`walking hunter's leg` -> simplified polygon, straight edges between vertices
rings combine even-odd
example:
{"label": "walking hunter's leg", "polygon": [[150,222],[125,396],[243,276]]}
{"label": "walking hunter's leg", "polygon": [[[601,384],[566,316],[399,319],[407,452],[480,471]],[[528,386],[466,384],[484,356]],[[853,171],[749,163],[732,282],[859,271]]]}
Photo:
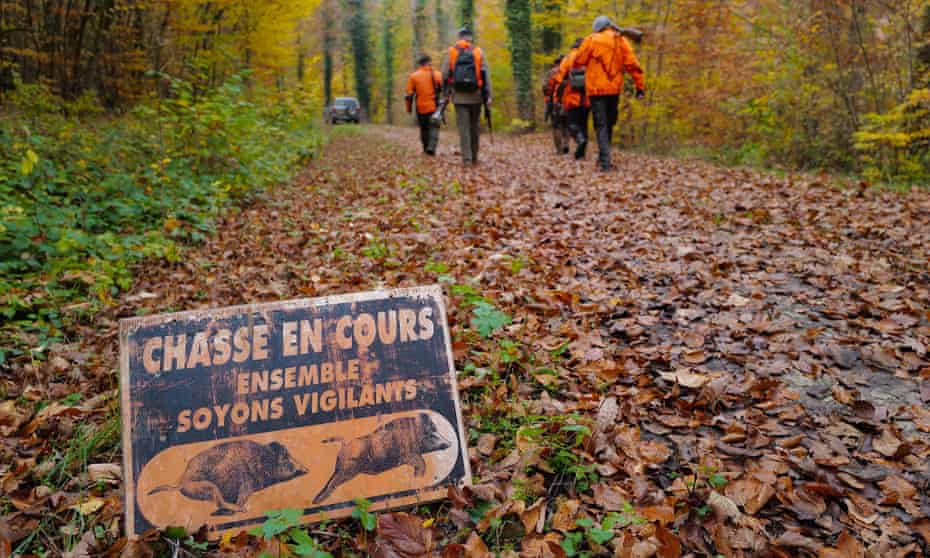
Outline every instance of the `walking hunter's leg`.
{"label": "walking hunter's leg", "polygon": [[552,134],[556,153],[562,153],[563,146],[562,135],[562,124],[561,119],[558,113],[552,114]]}
{"label": "walking hunter's leg", "polygon": [[480,127],[480,122],[482,107],[479,103],[471,106],[470,121],[471,146],[472,158],[472,162],[477,164],[479,149]]}
{"label": "walking hunter's leg", "polygon": [[420,134],[420,139],[422,146],[424,152],[429,152],[429,143],[431,123],[428,115],[417,114],[417,118]]}
{"label": "walking hunter's leg", "polygon": [[567,112],[559,114],[559,122],[561,141],[562,148],[561,153],[568,153],[570,148],[570,142],[569,117]]}
{"label": "walking hunter's leg", "polygon": [[456,123],[459,135],[460,149],[463,162],[467,164],[474,160],[474,156],[472,151],[471,128],[471,105],[455,104],[456,118]]}
{"label": "walking hunter's leg", "polygon": [[618,119],[619,94],[615,96],[610,96],[609,99],[607,108],[608,130],[608,139],[612,147],[612,141],[614,129]]}
{"label": "walking hunter's leg", "polygon": [[609,167],[610,163],[610,143],[607,116],[607,108],[608,97],[602,96],[591,96],[591,108],[596,137],[598,144],[598,163],[601,168]]}
{"label": "walking hunter's leg", "polygon": [[598,163],[601,170],[609,170],[611,166],[612,128],[616,122],[617,114],[618,95],[608,95],[606,96],[591,96],[591,107],[598,144],[599,153],[598,156]]}
{"label": "walking hunter's leg", "polygon": [[576,141],[576,149],[574,155],[576,159],[580,159],[584,158],[587,144],[587,110],[584,107],[572,109],[568,111],[567,118],[568,122],[567,127],[567,133]]}
{"label": "walking hunter's leg", "polygon": [[429,125],[428,140],[428,144],[426,150],[427,154],[433,155],[435,154],[438,146],[439,136],[440,131],[438,125],[435,125],[431,122]]}

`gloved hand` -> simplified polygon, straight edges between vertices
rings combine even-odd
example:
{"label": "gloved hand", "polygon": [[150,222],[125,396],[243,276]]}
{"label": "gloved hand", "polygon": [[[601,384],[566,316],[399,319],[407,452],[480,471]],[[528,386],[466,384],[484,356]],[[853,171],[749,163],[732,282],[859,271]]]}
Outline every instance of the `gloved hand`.
{"label": "gloved hand", "polygon": [[544,122],[548,122],[552,116],[553,112],[553,105],[551,102],[547,102],[546,105],[544,116]]}
{"label": "gloved hand", "polygon": [[635,95],[636,100],[641,100],[645,98],[645,91],[641,89],[637,89]]}

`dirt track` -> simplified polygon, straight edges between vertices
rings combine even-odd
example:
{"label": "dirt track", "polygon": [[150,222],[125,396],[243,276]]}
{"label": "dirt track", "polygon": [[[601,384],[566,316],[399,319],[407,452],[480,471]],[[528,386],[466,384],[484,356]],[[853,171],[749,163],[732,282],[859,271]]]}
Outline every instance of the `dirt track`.
{"label": "dirt track", "polygon": [[[572,500],[594,518],[625,500],[661,530],[628,527],[609,543],[624,551],[639,540],[665,549],[664,532],[673,533],[685,551],[741,556],[776,547],[793,557],[860,542],[876,556],[916,556],[930,548],[930,473],[926,464],[930,451],[930,359],[930,199],[926,194],[836,190],[811,178],[782,179],[695,162],[617,154],[617,173],[594,173],[593,151],[583,163],[554,155],[546,135],[483,140],[480,167],[465,170],[456,156],[454,127],[446,127],[435,160],[419,155],[414,128],[371,128],[360,134],[341,132],[299,179],[219,223],[217,235],[178,264],[148,264],[131,292],[91,330],[83,348],[100,356],[93,366],[116,370],[116,319],[120,316],[440,282],[447,285],[457,357],[482,499],[503,501],[517,479],[525,485],[527,501],[544,498],[551,515]],[[575,413],[589,424],[593,435],[570,453],[599,476],[591,487],[552,466],[545,443],[523,440],[508,417],[525,424]],[[488,341],[470,331],[471,309],[463,292],[466,284],[513,317],[513,323]],[[104,389],[113,378],[97,376],[82,389]],[[502,349],[519,355],[513,363],[499,357]],[[856,540],[836,539],[846,529]],[[501,349],[504,338],[518,347]]]}

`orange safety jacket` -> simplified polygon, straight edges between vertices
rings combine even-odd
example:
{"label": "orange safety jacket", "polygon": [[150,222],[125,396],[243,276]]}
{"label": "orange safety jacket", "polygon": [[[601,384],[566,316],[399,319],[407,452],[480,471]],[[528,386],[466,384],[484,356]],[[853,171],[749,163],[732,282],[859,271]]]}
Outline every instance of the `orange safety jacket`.
{"label": "orange safety jacket", "polygon": [[588,36],[580,46],[573,63],[575,67],[586,66],[586,92],[588,96],[617,95],[622,91],[624,72],[631,76],[638,90],[645,90],[644,73],[628,41],[620,33],[608,27],[601,31]]}
{"label": "orange safety jacket", "polygon": [[556,100],[558,101],[559,89],[561,89],[561,102],[563,110],[569,110],[571,109],[590,106],[590,101],[583,91],[573,89],[568,82],[570,70],[575,66],[575,60],[579,51],[574,48],[563,60],[559,67],[559,72],[556,78]]}
{"label": "orange safety jacket", "polygon": [[459,39],[449,50],[449,56],[448,60],[449,68],[449,75],[448,80],[451,86],[454,80],[454,73],[456,61],[459,54],[459,50],[473,49],[473,53],[475,64],[479,89],[483,89],[484,85],[483,78],[481,70],[482,66],[482,52],[480,47],[474,47],[470,41]]}
{"label": "orange safety jacket", "polygon": [[441,93],[442,81],[442,77],[440,72],[428,65],[424,65],[419,68],[410,75],[406,89],[406,103],[408,112],[412,111],[412,97],[416,96],[416,109],[418,114],[432,114],[437,108],[436,96]]}

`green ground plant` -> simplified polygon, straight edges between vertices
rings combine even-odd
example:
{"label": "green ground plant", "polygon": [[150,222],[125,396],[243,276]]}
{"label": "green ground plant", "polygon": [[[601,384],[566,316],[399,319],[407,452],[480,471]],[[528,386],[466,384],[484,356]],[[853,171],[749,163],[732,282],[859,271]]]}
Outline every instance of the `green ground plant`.
{"label": "green ground plant", "polygon": [[301,558],[332,558],[331,554],[325,551],[317,540],[310,536],[306,529],[300,529],[300,522],[303,512],[299,509],[284,509],[265,512],[266,519],[263,524],[253,529],[250,534],[262,537],[266,540],[279,542],[279,551],[277,556],[264,552],[259,558],[279,558],[285,556],[295,556]]}
{"label": "green ground plant", "polygon": [[363,529],[367,532],[373,532],[377,526],[377,515],[369,510],[372,504],[372,502],[366,499],[356,499],[354,502],[356,506],[353,510],[351,516],[359,521]]}
{"label": "green ground plant", "polygon": [[566,533],[561,545],[566,554],[570,558],[577,556],[583,558],[600,554],[604,548],[616,535],[616,529],[624,528],[630,525],[641,525],[647,523],[646,519],[636,513],[632,504],[624,501],[621,512],[609,512],[599,524],[590,518],[577,519],[576,524],[579,529]]}
{"label": "green ground plant", "polygon": [[[99,103],[89,96],[65,102],[39,84],[21,84],[5,98],[0,115],[0,313],[7,325],[0,332],[1,346],[21,349],[41,347],[60,336],[67,323],[92,313],[131,285],[133,265],[148,257],[177,261],[184,245],[202,241],[213,229],[213,221],[240,200],[288,178],[298,164],[313,156],[323,139],[313,122],[319,111],[319,99],[304,90],[281,93],[246,87],[244,76],[238,76],[206,94],[187,81],[173,80],[168,98],[147,100],[120,115],[100,115]],[[10,355],[0,351],[0,363]]]}

